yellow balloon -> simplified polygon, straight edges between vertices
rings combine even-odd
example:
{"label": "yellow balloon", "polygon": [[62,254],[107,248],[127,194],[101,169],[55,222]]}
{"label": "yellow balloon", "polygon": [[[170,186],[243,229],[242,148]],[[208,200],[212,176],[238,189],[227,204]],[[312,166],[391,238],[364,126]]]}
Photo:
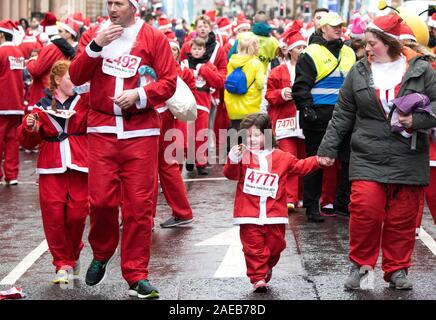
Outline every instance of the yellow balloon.
{"label": "yellow balloon", "polygon": [[426,24],[422,18],[414,14],[411,14],[407,9],[403,7],[396,8],[399,12],[400,17],[401,17],[412,30],[418,42],[422,45],[427,46],[429,41],[429,33],[428,28]]}

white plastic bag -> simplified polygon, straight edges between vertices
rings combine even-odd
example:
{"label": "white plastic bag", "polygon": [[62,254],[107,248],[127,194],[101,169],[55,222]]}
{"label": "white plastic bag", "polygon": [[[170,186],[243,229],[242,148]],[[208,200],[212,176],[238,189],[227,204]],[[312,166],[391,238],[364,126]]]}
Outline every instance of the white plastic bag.
{"label": "white plastic bag", "polygon": [[173,115],[178,119],[185,122],[189,121],[193,121],[197,119],[197,107],[195,98],[192,92],[186,83],[179,77],[177,77],[177,85],[176,90],[173,96],[168,100],[167,100],[166,104]]}

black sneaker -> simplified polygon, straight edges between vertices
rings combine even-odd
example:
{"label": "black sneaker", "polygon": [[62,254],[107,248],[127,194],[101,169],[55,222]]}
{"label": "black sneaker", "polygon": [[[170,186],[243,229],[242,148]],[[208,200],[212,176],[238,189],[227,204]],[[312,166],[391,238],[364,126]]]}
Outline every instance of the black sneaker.
{"label": "black sneaker", "polygon": [[320,214],[321,216],[326,217],[334,217],[336,216],[335,212],[333,208],[322,208]]}
{"label": "black sneaker", "polygon": [[129,289],[129,296],[133,297],[137,297],[140,299],[155,299],[159,298],[159,293],[157,289],[150,284],[148,280],[141,280],[133,284]]}
{"label": "black sneaker", "polygon": [[190,223],[193,222],[193,219],[181,219],[173,216],[169,218],[169,219],[159,225],[163,228],[171,228],[176,227],[181,225],[185,225]]}
{"label": "black sneaker", "polygon": [[308,215],[307,213],[307,218],[309,222],[313,222],[320,223],[325,221],[325,220],[319,213],[315,214],[313,213],[309,213]]}
{"label": "black sneaker", "polygon": [[209,175],[209,174],[206,168],[204,167],[197,167],[197,169],[198,175],[202,176],[206,176]]}
{"label": "black sneaker", "polygon": [[194,164],[191,164],[186,162],[185,166],[187,171],[192,172],[194,169]]}
{"label": "black sneaker", "polygon": [[93,259],[87,271],[85,281],[88,286],[94,286],[100,284],[105,279],[106,275],[107,266],[111,260],[106,261],[106,262],[95,260]]}

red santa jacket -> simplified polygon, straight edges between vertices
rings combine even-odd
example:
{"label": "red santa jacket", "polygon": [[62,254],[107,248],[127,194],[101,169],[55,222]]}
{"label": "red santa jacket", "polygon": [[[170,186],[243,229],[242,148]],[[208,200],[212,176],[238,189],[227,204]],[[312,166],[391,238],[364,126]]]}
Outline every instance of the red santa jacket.
{"label": "red santa jacket", "polygon": [[[172,97],[176,88],[177,72],[176,65],[168,41],[163,34],[144,23],[143,19],[137,19],[134,25],[126,29],[125,33],[131,36],[125,40],[121,38],[111,43],[118,51],[122,40],[131,45],[126,49],[124,53],[120,53],[118,58],[108,58],[111,48],[109,45],[99,52],[93,51],[91,47],[97,32],[102,26],[97,26],[90,29],[82,36],[76,56],[73,60],[70,69],[71,80],[78,86],[88,81],[91,81],[90,102],[91,108],[88,121],[88,132],[117,134],[118,139],[126,139],[140,137],[160,135],[160,126],[159,115],[154,108]],[[122,90],[137,89],[141,100],[127,110],[123,110],[110,99],[122,93]],[[138,73],[147,66],[151,67],[155,72],[158,78],[156,82],[148,82],[144,76]]]}
{"label": "red santa jacket", "polygon": [[291,154],[277,149],[272,150],[252,151],[245,150],[240,159],[235,159],[233,154],[230,153],[223,171],[225,176],[229,179],[238,181],[235,198],[234,207],[234,224],[255,224],[259,225],[274,224],[288,224],[287,200],[286,185],[288,174],[305,175],[319,168],[316,157],[310,157],[306,159],[299,160]]}
{"label": "red santa jacket", "polygon": [[30,107],[36,104],[40,99],[44,97],[44,89],[48,87],[49,83],[49,77],[50,71],[53,65],[58,61],[64,59],[69,59],[62,52],[55,44],[51,43],[42,49],[39,54],[37,59],[33,59],[29,60],[26,67],[33,78],[33,82],[29,89],[28,98],[29,99],[28,103]]}
{"label": "red santa jacket", "polygon": [[290,68],[289,62],[278,66],[272,70],[268,78],[267,85],[266,98],[269,102],[268,113],[272,121],[273,127],[273,131],[277,140],[293,137],[303,137],[302,131],[299,125],[297,109],[294,100],[288,101],[284,99],[284,88],[292,88]]}
{"label": "red santa jacket", "polygon": [[19,49],[11,42],[5,42],[0,47],[0,115],[20,115],[24,114],[23,104],[24,88],[23,72],[25,63],[23,55]]}
{"label": "red santa jacket", "polygon": [[[218,91],[223,89],[224,87],[225,76],[220,73],[215,65],[210,62],[203,64],[199,64],[196,69],[191,69],[194,75],[196,83],[196,88],[193,92],[196,99],[197,105],[197,109],[204,111],[209,113],[210,109],[211,99],[211,91]],[[189,66],[188,60],[184,60],[182,63],[183,67],[185,68]]]}
{"label": "red santa jacket", "polygon": [[89,98],[88,94],[72,96],[67,110],[73,110],[77,113],[70,118],[59,122],[55,117],[43,111],[51,110],[50,102],[52,98],[48,96],[42,99],[33,109],[31,114],[36,114],[40,122],[40,127],[39,132],[32,132],[26,124],[27,114],[18,130],[18,135],[22,146],[27,149],[31,149],[40,143],[40,148],[37,166],[37,172],[40,174],[58,174],[63,173],[70,169],[82,172],[88,172],[88,142],[86,134],[88,112],[89,108]]}

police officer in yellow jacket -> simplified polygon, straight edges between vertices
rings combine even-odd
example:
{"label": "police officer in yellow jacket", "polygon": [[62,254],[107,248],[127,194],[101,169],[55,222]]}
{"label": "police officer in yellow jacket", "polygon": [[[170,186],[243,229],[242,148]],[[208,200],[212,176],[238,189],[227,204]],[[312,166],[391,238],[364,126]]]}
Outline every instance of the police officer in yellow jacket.
{"label": "police officer in yellow jacket", "polygon": [[[342,27],[345,23],[338,14],[330,12],[320,20],[320,30],[311,39],[311,43],[300,56],[296,66],[296,78],[293,87],[293,97],[300,112],[300,122],[305,138],[307,156],[312,156],[316,154],[332,115],[334,107],[338,99],[339,91],[348,72],[356,61],[355,53],[351,48],[343,44],[341,37],[342,33]],[[325,221],[320,214],[319,200],[321,195],[323,171],[319,170],[304,177],[304,205],[309,221],[316,222]]]}

